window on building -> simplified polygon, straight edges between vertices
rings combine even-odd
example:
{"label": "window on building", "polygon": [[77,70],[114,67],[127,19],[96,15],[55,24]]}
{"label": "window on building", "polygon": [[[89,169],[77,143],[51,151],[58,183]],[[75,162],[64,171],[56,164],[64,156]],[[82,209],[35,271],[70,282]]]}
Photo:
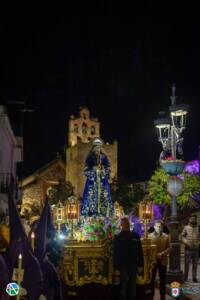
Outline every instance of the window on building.
{"label": "window on building", "polygon": [[93,136],[96,132],[96,130],[95,126],[91,126],[91,133]]}
{"label": "window on building", "polygon": [[77,133],[78,133],[78,125],[76,124],[74,124],[74,132]]}
{"label": "window on building", "polygon": [[88,127],[86,123],[83,123],[82,126],[82,134],[86,135],[87,133],[87,131]]}

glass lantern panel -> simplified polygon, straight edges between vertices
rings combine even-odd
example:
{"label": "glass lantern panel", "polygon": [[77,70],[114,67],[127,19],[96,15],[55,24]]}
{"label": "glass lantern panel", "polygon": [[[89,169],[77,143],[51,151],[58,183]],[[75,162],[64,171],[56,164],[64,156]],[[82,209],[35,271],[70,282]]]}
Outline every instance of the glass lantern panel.
{"label": "glass lantern panel", "polygon": [[76,213],[76,205],[72,204],[74,205],[71,205],[71,211],[69,212],[73,213]]}
{"label": "glass lantern panel", "polygon": [[115,214],[116,216],[120,216],[120,210],[119,209],[115,209]]}
{"label": "glass lantern panel", "polygon": [[173,126],[177,127],[178,128],[183,130],[185,128],[186,124],[187,111],[186,113],[184,110],[184,113],[171,112],[171,117]]}
{"label": "glass lantern panel", "polygon": [[161,142],[162,146],[166,146],[170,137],[170,128],[169,126],[167,127],[159,127],[157,131],[158,133],[158,140]]}
{"label": "glass lantern panel", "polygon": [[186,124],[186,114],[184,115],[182,115],[181,122],[181,127],[184,128],[185,128]]}
{"label": "glass lantern panel", "polygon": [[62,221],[62,212],[57,214],[57,219],[58,221]]}

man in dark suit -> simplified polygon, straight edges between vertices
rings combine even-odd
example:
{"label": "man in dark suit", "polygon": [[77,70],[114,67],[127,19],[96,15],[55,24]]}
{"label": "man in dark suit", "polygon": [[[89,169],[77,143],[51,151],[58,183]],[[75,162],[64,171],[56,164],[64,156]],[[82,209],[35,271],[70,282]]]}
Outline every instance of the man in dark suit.
{"label": "man in dark suit", "polygon": [[143,252],[140,240],[138,234],[130,231],[130,224],[128,218],[122,218],[121,223],[121,232],[115,236],[114,241],[114,264],[115,270],[119,270],[120,272],[121,299],[122,300],[129,300],[135,299],[136,293],[136,277],[137,273],[143,273],[143,266],[144,262],[143,257]]}

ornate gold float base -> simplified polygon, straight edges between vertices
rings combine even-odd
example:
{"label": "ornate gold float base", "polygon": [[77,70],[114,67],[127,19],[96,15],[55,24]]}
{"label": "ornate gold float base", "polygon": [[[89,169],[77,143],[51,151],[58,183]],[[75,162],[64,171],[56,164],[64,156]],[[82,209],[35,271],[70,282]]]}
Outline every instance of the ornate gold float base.
{"label": "ornate gold float base", "polygon": [[[113,265],[112,245],[112,241],[108,240],[101,241],[97,242],[79,242],[71,240],[72,241],[67,241],[63,248],[63,253],[61,262],[60,267],[60,272],[63,280],[67,286],[82,286],[86,284],[95,283],[104,285],[119,284],[119,273],[114,272]],[[137,276],[137,283],[140,285],[148,284],[151,282],[152,270],[155,263],[156,257],[156,245],[151,245],[150,240],[146,239],[142,241],[144,257],[144,276]]]}
{"label": "ornate gold float base", "polygon": [[141,240],[142,242],[143,251],[144,259],[144,272],[143,276],[137,276],[137,284],[141,285],[148,284],[151,282],[152,276],[152,271],[154,266],[156,262],[157,246],[152,244],[151,245],[151,240],[147,238],[145,238]]}
{"label": "ornate gold float base", "polygon": [[61,265],[61,272],[64,282],[69,286],[81,286],[85,284],[93,283],[97,283],[105,285],[112,284],[113,266],[113,262],[111,248],[112,250],[112,244],[110,240],[106,240],[102,242],[87,242],[67,241],[67,242],[63,249],[63,253]]}

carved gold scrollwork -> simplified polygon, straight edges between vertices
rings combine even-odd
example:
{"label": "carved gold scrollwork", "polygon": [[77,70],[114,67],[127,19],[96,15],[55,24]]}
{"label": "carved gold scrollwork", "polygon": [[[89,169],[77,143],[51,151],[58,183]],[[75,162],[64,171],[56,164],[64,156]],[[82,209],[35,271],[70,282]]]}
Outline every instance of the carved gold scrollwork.
{"label": "carved gold scrollwork", "polygon": [[137,284],[142,285],[150,283],[152,278],[152,272],[154,265],[156,262],[156,254],[157,250],[156,245],[152,245],[150,240],[146,239],[145,238],[142,242],[144,259],[144,272],[143,276],[137,276]]}
{"label": "carved gold scrollwork", "polygon": [[[104,285],[111,284],[115,284],[119,283],[119,273],[113,272],[113,267],[112,242],[107,240],[103,242],[78,242],[76,241],[69,243],[63,247],[63,256],[60,267],[62,276],[65,282],[69,286],[81,286],[92,282],[99,283]],[[144,276],[137,276],[137,284],[142,285],[147,284],[151,282],[152,274],[152,270],[156,260],[156,245],[151,245],[150,240],[145,239],[142,244],[143,248],[144,258]]]}
{"label": "carved gold scrollwork", "polygon": [[90,274],[99,274],[102,270],[103,272],[103,261],[99,261],[95,259],[93,259],[90,261],[88,260],[84,261],[84,267],[85,271],[86,271]]}
{"label": "carved gold scrollwork", "polygon": [[85,259],[87,260],[83,259],[79,261],[79,262],[83,264],[84,272],[84,276],[80,276],[79,279],[81,282],[82,283],[86,282],[88,283],[93,282],[105,284],[108,284],[107,275],[107,273],[105,274],[104,270],[106,266],[107,261],[105,261],[97,259],[90,259],[92,260]]}
{"label": "carved gold scrollwork", "polygon": [[93,283],[91,282],[99,283],[105,285],[112,283],[113,264],[112,263],[112,255],[110,255],[111,241],[97,242],[80,242],[74,241],[64,246],[63,251],[63,255],[60,268],[62,276],[64,280],[68,286],[81,286],[87,283]]}

